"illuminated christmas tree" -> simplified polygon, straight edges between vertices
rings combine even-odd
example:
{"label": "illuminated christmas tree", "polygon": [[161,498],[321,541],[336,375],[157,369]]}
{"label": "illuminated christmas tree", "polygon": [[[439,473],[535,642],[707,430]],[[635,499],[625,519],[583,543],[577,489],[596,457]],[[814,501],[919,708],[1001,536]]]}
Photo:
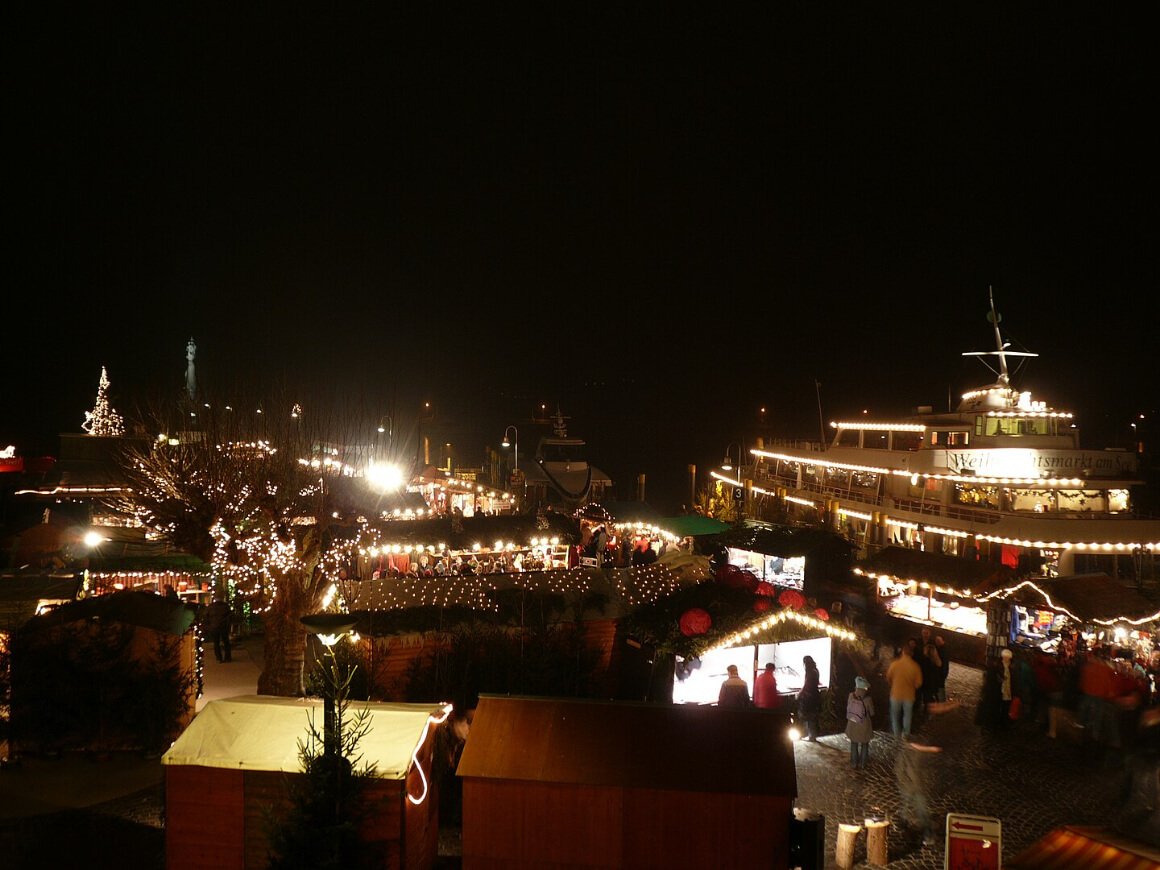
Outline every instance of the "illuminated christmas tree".
{"label": "illuminated christmas tree", "polygon": [[91,435],[113,437],[120,436],[125,432],[122,417],[109,405],[107,393],[109,385],[106,369],[102,367],[101,375],[94,410],[85,412],[85,421],[82,425],[82,430]]}

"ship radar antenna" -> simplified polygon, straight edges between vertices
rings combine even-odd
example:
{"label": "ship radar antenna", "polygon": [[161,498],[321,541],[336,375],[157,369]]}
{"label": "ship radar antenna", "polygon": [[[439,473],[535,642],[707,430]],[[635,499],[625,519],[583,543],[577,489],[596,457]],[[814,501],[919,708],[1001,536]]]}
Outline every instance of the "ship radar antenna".
{"label": "ship radar antenna", "polygon": [[994,367],[984,359],[980,360],[998,375],[998,384],[1004,387],[1009,387],[1010,383],[1009,372],[1007,361],[1007,357],[1037,357],[1037,353],[1010,350],[1010,342],[1003,340],[999,325],[1002,319],[995,306],[993,292],[993,287],[989,287],[989,293],[990,309],[987,315],[988,322],[992,324],[995,338],[996,351],[972,352],[964,352],[962,356],[975,356],[979,357],[994,356],[998,358],[998,369]]}

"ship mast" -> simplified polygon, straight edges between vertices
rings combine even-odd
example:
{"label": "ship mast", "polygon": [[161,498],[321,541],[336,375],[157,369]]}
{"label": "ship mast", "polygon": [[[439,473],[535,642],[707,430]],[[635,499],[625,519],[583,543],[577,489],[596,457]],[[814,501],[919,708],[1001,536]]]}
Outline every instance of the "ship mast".
{"label": "ship mast", "polygon": [[[1010,385],[1009,371],[1007,361],[1007,357],[1037,357],[1037,353],[1009,350],[1010,342],[1003,341],[999,326],[1001,315],[996,311],[993,294],[993,288],[989,287],[990,310],[987,315],[987,320],[992,324],[995,337],[996,351],[972,352],[964,352],[962,356],[997,356],[999,361],[997,385],[1008,389]],[[996,371],[990,364],[983,360],[984,364]]]}
{"label": "ship mast", "polygon": [[999,327],[1001,317],[995,308],[993,293],[993,287],[989,286],[989,292],[990,310],[987,316],[988,321],[993,325],[997,349],[996,354],[999,360],[1000,369],[999,374],[999,383],[1004,386],[1009,386],[1009,374],[1006,361],[1005,346],[1002,339]]}

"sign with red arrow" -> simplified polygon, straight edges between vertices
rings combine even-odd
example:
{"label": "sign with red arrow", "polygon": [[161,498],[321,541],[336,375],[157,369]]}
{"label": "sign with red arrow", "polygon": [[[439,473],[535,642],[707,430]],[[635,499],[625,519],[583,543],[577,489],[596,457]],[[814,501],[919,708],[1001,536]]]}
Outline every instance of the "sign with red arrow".
{"label": "sign with red arrow", "polygon": [[945,870],[998,870],[1001,866],[1001,823],[999,818],[950,813],[946,816],[946,844],[944,864]]}

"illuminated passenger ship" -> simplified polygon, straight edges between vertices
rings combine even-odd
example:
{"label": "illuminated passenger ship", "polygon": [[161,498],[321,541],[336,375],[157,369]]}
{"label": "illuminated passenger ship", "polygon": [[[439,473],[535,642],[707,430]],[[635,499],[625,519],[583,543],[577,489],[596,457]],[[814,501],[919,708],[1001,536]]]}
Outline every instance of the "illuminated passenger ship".
{"label": "illuminated passenger ship", "polygon": [[964,393],[956,411],[941,414],[920,406],[914,415],[895,421],[831,422],[834,433],[829,444],[799,442],[754,450],[753,492],[778,496],[793,521],[825,522],[845,532],[865,556],[891,544],[943,553],[999,561],[1049,576],[1101,573],[1126,579],[1155,575],[1154,557],[1160,550],[1160,520],[1138,516],[1132,509],[1130,487],[1142,484],[1134,452],[1081,448],[1071,413],[1054,409],[1011,386],[1008,360],[1037,355],[1013,350],[1002,338],[993,299],[988,317],[993,326],[996,350],[963,355],[980,357],[998,377],[996,382]]}

